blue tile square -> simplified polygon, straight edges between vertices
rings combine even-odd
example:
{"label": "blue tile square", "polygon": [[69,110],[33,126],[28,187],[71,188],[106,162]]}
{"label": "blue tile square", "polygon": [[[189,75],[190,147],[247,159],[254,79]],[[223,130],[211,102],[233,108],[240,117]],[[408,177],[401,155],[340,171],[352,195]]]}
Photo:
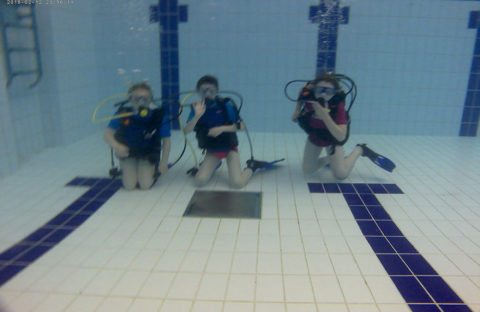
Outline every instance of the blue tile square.
{"label": "blue tile square", "polygon": [[400,230],[393,221],[377,221],[377,223],[380,228],[385,236],[404,236]]}
{"label": "blue tile square", "polygon": [[380,261],[389,275],[412,275],[412,274],[408,268],[402,260],[398,255],[389,255],[377,254],[377,256]]}
{"label": "blue tile square", "polygon": [[178,23],[179,25],[178,16],[176,15],[172,15],[167,17],[167,22],[165,25],[168,31],[173,31],[178,32]]}
{"label": "blue tile square", "polygon": [[53,247],[49,246],[35,246],[29,250],[19,258],[15,261],[18,262],[33,262],[39,258],[49,250]]}
{"label": "blue tile square", "polygon": [[169,46],[176,47],[178,47],[178,34],[172,33],[170,34],[168,34]]}
{"label": "blue tile square", "polygon": [[91,216],[88,214],[78,214],[68,221],[65,225],[68,226],[77,227],[79,226]]}
{"label": "blue tile square", "polygon": [[150,13],[149,18],[149,22],[151,23],[155,23],[159,21],[159,16],[160,10],[158,6],[156,5],[150,5],[149,10]]}
{"label": "blue tile square", "polygon": [[79,199],[82,200],[91,200],[95,198],[101,190],[102,189],[95,188],[91,188],[83,194]]}
{"label": "blue tile square", "polygon": [[356,193],[355,189],[351,183],[338,183],[338,185],[342,193]]}
{"label": "blue tile square", "polygon": [[368,184],[373,193],[378,194],[384,194],[388,193],[386,189],[384,188],[382,184]]}
{"label": "blue tile square", "polygon": [[420,283],[416,279],[415,277],[411,276],[391,276],[392,280],[403,297],[407,303],[431,303],[433,302]]}
{"label": "blue tile square", "polygon": [[477,30],[480,26],[480,11],[476,11],[470,11],[468,26],[468,28],[473,29],[477,28]]}
{"label": "blue tile square", "polygon": [[88,186],[92,187],[93,186],[97,183],[98,179],[99,178],[86,178],[82,184],[82,186]]}
{"label": "blue tile square", "polygon": [[[478,92],[474,91],[467,91],[466,99],[465,102],[464,107],[475,107],[475,94]],[[480,57],[474,57],[474,59],[478,59],[478,61],[472,63],[472,70],[475,70],[476,72],[480,72]],[[477,67],[478,65],[478,70],[477,68],[473,68],[473,66]]]}
{"label": "blue tile square", "polygon": [[365,205],[381,205],[380,203],[374,194],[359,194],[361,198]]}
{"label": "blue tile square", "polygon": [[183,5],[179,6],[179,18],[180,22],[187,22],[188,20],[188,6],[186,5]]}
{"label": "blue tile square", "polygon": [[350,209],[353,215],[356,220],[363,219],[370,220],[372,219],[367,209],[362,205],[363,206],[359,206],[349,205]]}
{"label": "blue tile square", "polygon": [[430,277],[424,276],[419,276],[418,278],[429,294],[433,297],[436,302],[441,303],[464,303],[443,279],[439,276],[434,276]]}
{"label": "blue tile square", "polygon": [[54,232],[43,241],[43,243],[53,243],[55,244],[60,242],[61,241],[70,234],[73,230],[67,229],[58,229]]}
{"label": "blue tile square", "polygon": [[353,185],[356,190],[359,194],[371,194],[372,192],[368,186],[367,184],[363,183],[354,183]]}
{"label": "blue tile square", "polygon": [[313,22],[315,22],[319,9],[319,5],[309,6],[309,20]]}
{"label": "blue tile square", "polygon": [[441,309],[442,307],[443,312],[472,312],[472,310],[466,305],[440,305]]}
{"label": "blue tile square", "polygon": [[106,201],[111,197],[117,192],[117,190],[111,189],[106,189],[97,195],[96,200],[99,201]]}
{"label": "blue tile square", "polygon": [[348,6],[346,6],[341,8],[341,18],[340,23],[343,24],[348,24],[349,22],[349,17],[350,7]]}
{"label": "blue tile square", "polygon": [[389,241],[393,246],[397,253],[418,253],[418,252],[412,244],[404,237],[396,237],[392,236],[387,238]]}
{"label": "blue tile square", "polygon": [[85,200],[78,199],[68,206],[66,208],[64,211],[65,212],[75,212],[82,209],[88,202],[88,200],[84,199]]}
{"label": "blue tile square", "polygon": [[24,242],[28,242],[32,243],[39,242],[45,238],[47,236],[54,230],[50,228],[43,228],[43,227],[38,229],[23,240]]}
{"label": "blue tile square", "polygon": [[472,90],[479,90],[480,88],[480,74],[472,73],[471,72],[469,79],[468,86],[469,86],[468,88]]}
{"label": "blue tile square", "polygon": [[324,193],[323,183],[308,183],[308,186],[310,193]]}
{"label": "blue tile square", "polygon": [[375,253],[395,253],[395,251],[394,250],[385,237],[375,237],[367,236],[366,238]]}
{"label": "blue tile square", "polygon": [[97,182],[94,186],[94,187],[99,188],[105,188],[109,186],[111,184],[112,180],[113,179],[105,178],[100,178],[96,180],[98,181]]}
{"label": "blue tile square", "polygon": [[361,230],[364,235],[377,236],[381,236],[382,234],[380,230],[374,221],[357,221],[358,224]]}
{"label": "blue tile square", "polygon": [[28,244],[16,244],[1,253],[0,254],[0,261],[8,261],[12,260],[24,252],[28,249],[32,247],[32,245]]}
{"label": "blue tile square", "polygon": [[104,201],[99,201],[95,200],[90,202],[82,209],[81,213],[89,213],[91,214],[97,211],[104,203]]}
{"label": "blue tile square", "polygon": [[73,215],[73,213],[67,212],[63,212],[65,213],[61,213],[55,217],[50,220],[46,225],[53,226],[58,226],[62,225],[68,221]]}
{"label": "blue tile square", "polygon": [[121,179],[114,179],[110,186],[109,185],[109,189],[115,189],[117,190],[123,186]]}
{"label": "blue tile square", "polygon": [[23,265],[17,265],[13,264],[4,267],[0,269],[0,287],[4,284],[14,276],[24,269],[27,266]]}
{"label": "blue tile square", "polygon": [[415,275],[438,275],[438,274],[430,265],[426,260],[424,257],[419,254],[415,255],[400,255],[400,256],[405,262],[410,269],[414,274]]}
{"label": "blue tile square", "polygon": [[66,186],[81,186],[83,183],[85,179],[83,178],[77,177],[75,178],[66,184]]}
{"label": "blue tile square", "polygon": [[403,191],[395,184],[383,184],[384,188],[388,191],[389,194],[403,194]]}
{"label": "blue tile square", "polygon": [[340,191],[338,185],[335,183],[324,183],[323,185],[326,193],[340,193]]}
{"label": "blue tile square", "polygon": [[383,207],[384,206],[367,205],[367,208],[370,213],[375,220],[391,220],[391,218],[390,216]]}
{"label": "blue tile square", "polygon": [[356,194],[343,194],[344,197],[346,201],[349,206],[352,205],[359,206],[357,205],[362,205],[364,204],[360,197]]}
{"label": "blue tile square", "polygon": [[434,304],[410,304],[409,306],[412,311],[413,312],[441,312],[441,310]]}

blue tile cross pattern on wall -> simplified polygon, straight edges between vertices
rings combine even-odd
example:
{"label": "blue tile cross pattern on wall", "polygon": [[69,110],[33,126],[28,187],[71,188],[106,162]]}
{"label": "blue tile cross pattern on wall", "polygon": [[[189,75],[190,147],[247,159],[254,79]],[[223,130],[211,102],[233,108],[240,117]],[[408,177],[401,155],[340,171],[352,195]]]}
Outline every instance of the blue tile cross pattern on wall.
{"label": "blue tile cross pattern on wall", "polygon": [[318,24],[317,59],[316,70],[318,75],[325,71],[330,72],[335,72],[338,33],[339,24],[347,24],[349,19],[349,7],[340,8],[340,0],[335,0],[327,5],[325,0],[321,0],[319,5],[315,6],[310,6],[309,13],[309,20],[314,23]]}
{"label": "blue tile cross pattern on wall", "polygon": [[38,229],[8,249],[0,253],[0,287],[59,243],[84,223],[90,217],[112,196],[122,187],[121,181],[107,178],[84,178],[78,177],[67,183],[67,186],[71,186],[90,187],[87,191],[76,200]]}
{"label": "blue tile cross pattern on wall", "polygon": [[[170,112],[176,114],[179,108],[178,100],[179,86],[179,37],[178,26],[180,22],[187,22],[188,18],[188,7],[185,5],[178,5],[178,0],[159,0],[157,5],[150,6],[150,23],[160,22],[160,45],[162,98],[171,100],[162,103],[164,107],[168,107]],[[175,129],[179,129],[178,121],[173,120],[171,126]]]}
{"label": "blue tile cross pattern on wall", "polygon": [[412,311],[472,311],[459,297],[407,239],[378,200],[375,194],[403,194],[402,190],[395,184],[335,183],[308,183],[309,191],[313,193],[341,193],[345,199],[361,231],[374,252]]}
{"label": "blue tile cross pattern on wall", "polygon": [[480,10],[478,11],[471,11],[470,14],[468,28],[472,29],[476,29],[475,43],[469,79],[467,92],[464,105],[459,136],[475,136],[477,135],[480,112]]}

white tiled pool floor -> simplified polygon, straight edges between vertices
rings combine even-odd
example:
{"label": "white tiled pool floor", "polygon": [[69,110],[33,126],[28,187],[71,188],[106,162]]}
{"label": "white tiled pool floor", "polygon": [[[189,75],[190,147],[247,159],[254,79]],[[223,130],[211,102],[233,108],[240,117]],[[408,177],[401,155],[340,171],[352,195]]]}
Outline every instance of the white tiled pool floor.
{"label": "white tiled pool floor", "polygon": [[[194,163],[190,151],[149,191],[129,191],[120,189],[92,216],[56,246],[0,287],[0,312],[49,311],[170,311],[174,312],[257,311],[314,311],[389,312],[412,311],[363,234],[341,193],[309,193],[308,182],[338,183],[325,168],[312,176],[304,176],[301,171],[301,161],[305,139],[304,134],[252,133],[256,158],[267,160],[287,158],[277,169],[256,174],[244,190],[262,191],[263,195],[262,220],[242,219],[183,218],[182,214],[195,190],[192,180],[185,173]],[[375,194],[379,201],[408,240],[472,311],[480,311],[480,139],[455,137],[374,136],[352,136],[344,148],[349,152],[356,143],[366,142],[376,151],[392,159],[398,165],[393,174],[383,170],[361,157],[346,183],[396,184],[405,194]],[[84,187],[66,187],[66,183],[77,177],[107,177],[110,166],[110,155],[100,133],[66,147],[46,150],[28,161],[17,173],[0,181],[0,253],[14,245],[46,223],[89,189]],[[227,172],[224,163],[205,190],[228,190]],[[180,134],[174,131],[171,161],[178,156],[183,146]],[[248,143],[240,134],[242,162],[249,158]]]}

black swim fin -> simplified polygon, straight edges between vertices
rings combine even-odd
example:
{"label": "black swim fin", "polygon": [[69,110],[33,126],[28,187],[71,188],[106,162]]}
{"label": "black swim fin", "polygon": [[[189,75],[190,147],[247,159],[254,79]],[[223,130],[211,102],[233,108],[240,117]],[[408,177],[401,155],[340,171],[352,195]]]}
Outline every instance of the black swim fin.
{"label": "black swim fin", "polygon": [[365,145],[367,144],[356,144],[362,148],[362,156],[368,157],[371,161],[383,169],[388,171],[392,173],[396,166],[391,160],[384,156],[376,153],[372,150]]}
{"label": "black swim fin", "polygon": [[247,167],[251,169],[254,172],[259,169],[269,169],[275,166],[275,164],[286,159],[283,158],[270,162],[254,160],[253,158],[248,160],[247,161]]}

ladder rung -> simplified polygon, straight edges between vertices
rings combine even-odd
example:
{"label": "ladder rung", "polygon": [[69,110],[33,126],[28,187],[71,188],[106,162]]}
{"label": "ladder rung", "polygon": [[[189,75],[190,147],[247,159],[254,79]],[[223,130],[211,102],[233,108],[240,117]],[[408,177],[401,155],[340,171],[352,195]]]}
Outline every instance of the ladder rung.
{"label": "ladder rung", "polygon": [[31,29],[33,28],[32,25],[24,25],[16,23],[6,23],[5,25],[4,23],[4,28],[18,28]]}
{"label": "ladder rung", "polygon": [[24,48],[18,47],[20,48],[10,48],[8,49],[8,53],[15,52],[34,52],[38,49],[34,48]]}
{"label": "ladder rung", "polygon": [[24,71],[20,71],[12,72],[12,76],[25,75],[33,74],[38,73],[38,70],[26,70]]}

